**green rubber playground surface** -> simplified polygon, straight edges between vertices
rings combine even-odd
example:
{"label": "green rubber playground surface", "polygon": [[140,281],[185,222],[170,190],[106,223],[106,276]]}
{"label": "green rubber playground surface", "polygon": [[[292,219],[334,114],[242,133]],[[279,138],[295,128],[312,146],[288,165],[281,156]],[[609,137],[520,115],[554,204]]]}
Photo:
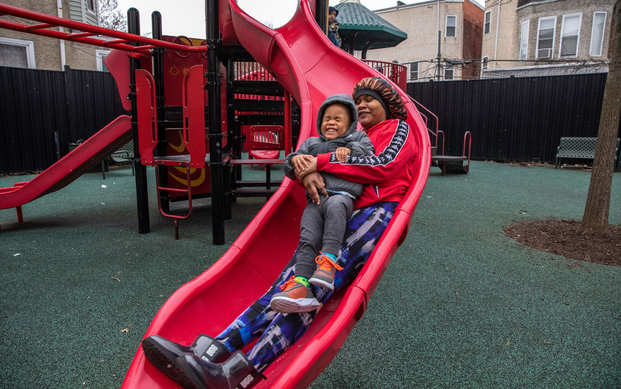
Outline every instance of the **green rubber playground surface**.
{"label": "green rubber playground surface", "polygon": [[[548,254],[525,247],[503,236],[502,226],[524,220],[582,218],[590,179],[589,171],[472,162],[470,174],[441,176],[438,168],[433,168],[414,216],[410,233],[397,252],[374,293],[367,310],[330,366],[316,380],[310,388],[621,388],[621,269]],[[62,190],[36,200],[23,207],[25,223],[18,224],[14,208],[0,211],[0,388],[119,388],[149,323],[165,300],[177,289],[215,263],[264,203],[264,198],[241,198],[233,207],[233,219],[225,222],[227,246],[212,246],[210,199],[196,200],[193,217],[180,223],[180,240],[175,242],[172,222],[159,215],[155,198],[153,172],[149,169],[151,234],[138,234],[134,180],[129,167],[113,168],[102,181],[101,173],[86,174]],[[621,224],[621,172],[613,177],[610,224]],[[0,188],[28,179],[32,176],[0,177]],[[256,167],[244,174],[258,180],[264,173]],[[282,167],[275,167],[273,177],[282,177]],[[172,206],[184,211],[181,203]]]}

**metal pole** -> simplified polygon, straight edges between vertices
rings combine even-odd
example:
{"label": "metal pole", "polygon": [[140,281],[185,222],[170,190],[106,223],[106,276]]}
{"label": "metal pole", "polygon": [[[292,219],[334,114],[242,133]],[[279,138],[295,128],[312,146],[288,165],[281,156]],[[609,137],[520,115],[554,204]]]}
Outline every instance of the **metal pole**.
{"label": "metal pole", "polygon": [[327,35],[328,29],[327,17],[328,9],[328,4],[327,0],[317,0],[316,3],[315,18],[318,25],[323,32]]}
{"label": "metal pole", "polygon": [[441,78],[441,31],[438,31],[438,46],[437,59],[436,78],[439,81]]}
{"label": "metal pole", "polygon": [[205,0],[206,18],[206,40],[208,48],[207,55],[208,60],[207,81],[209,112],[209,139],[210,161],[209,166],[211,173],[211,192],[213,245],[221,245],[225,244],[224,227],[224,200],[223,181],[222,144],[223,136],[221,126],[221,111],[220,90],[221,86],[220,63],[217,52],[217,47],[220,43],[219,31],[218,1]]}
{"label": "metal pole", "polygon": [[[136,90],[135,70],[140,68],[140,60],[130,56],[130,94],[128,97],[132,102],[132,126],[134,137],[134,147],[135,171],[136,189],[139,230],[141,234],[150,232],[150,227],[148,203],[148,195],[146,167],[142,165],[139,152],[137,119]],[[140,35],[140,27],[139,14],[138,10],[131,7],[128,11],[128,32],[135,35]],[[137,45],[137,43],[132,43],[132,45]]]}
{"label": "metal pole", "polygon": [[[155,83],[156,91],[157,119],[157,127],[159,143],[156,151],[158,156],[163,156],[167,155],[166,143],[165,117],[164,108],[165,104],[164,83],[164,77],[163,54],[166,49],[162,48],[157,48],[153,50],[153,75]],[[153,39],[162,40],[162,17],[159,11],[152,12],[152,25]],[[168,167],[162,167],[156,170],[159,175],[159,182],[161,187],[168,187]],[[169,196],[168,191],[160,191],[160,206],[163,212],[169,212]]]}

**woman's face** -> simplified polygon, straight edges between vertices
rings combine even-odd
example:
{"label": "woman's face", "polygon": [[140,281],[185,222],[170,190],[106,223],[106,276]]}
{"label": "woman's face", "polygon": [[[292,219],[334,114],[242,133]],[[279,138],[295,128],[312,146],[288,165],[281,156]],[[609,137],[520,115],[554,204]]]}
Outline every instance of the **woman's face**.
{"label": "woman's face", "polygon": [[387,119],[385,110],[379,101],[370,95],[360,95],[355,101],[358,112],[358,120],[362,127],[366,130]]}

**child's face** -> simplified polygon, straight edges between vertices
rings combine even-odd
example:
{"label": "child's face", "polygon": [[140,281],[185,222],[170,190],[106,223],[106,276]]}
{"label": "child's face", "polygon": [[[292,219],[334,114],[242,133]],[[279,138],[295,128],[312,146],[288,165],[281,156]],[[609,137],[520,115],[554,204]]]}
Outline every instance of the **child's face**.
{"label": "child's face", "polygon": [[332,11],[329,15],[329,22],[331,23],[336,19],[337,13],[336,11]]}
{"label": "child's face", "polygon": [[333,104],[327,107],[324,113],[321,126],[321,133],[326,139],[331,140],[336,139],[343,135],[348,130],[351,125],[351,121],[349,112],[345,106],[337,103],[338,104]]}

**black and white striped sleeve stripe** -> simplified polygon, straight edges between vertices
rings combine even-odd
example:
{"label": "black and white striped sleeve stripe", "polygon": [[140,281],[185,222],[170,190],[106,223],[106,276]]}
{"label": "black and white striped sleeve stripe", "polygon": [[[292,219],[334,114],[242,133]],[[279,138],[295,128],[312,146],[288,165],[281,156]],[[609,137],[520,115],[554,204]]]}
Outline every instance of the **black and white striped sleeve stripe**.
{"label": "black and white striped sleeve stripe", "polygon": [[[375,156],[357,156],[355,157],[349,156],[346,165],[352,165],[377,166],[387,166],[398,158],[399,154],[402,150],[407,141],[409,134],[409,126],[405,121],[399,120],[396,130],[388,146],[379,154]],[[330,163],[338,163],[334,152],[330,157]]]}

